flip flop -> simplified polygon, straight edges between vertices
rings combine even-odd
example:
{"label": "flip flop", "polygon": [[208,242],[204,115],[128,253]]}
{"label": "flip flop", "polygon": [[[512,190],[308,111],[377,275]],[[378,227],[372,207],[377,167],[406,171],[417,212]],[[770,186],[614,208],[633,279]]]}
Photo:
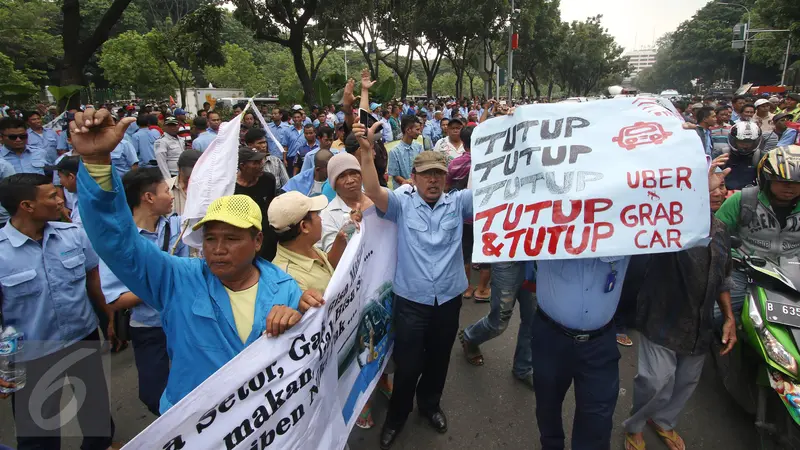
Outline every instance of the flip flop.
{"label": "flip flop", "polygon": [[356,422],[356,426],[363,429],[369,429],[374,426],[374,422],[371,415],[371,406],[363,409],[358,418]]}
{"label": "flip flop", "polygon": [[675,430],[666,430],[661,427],[657,424],[651,419],[647,422],[654,430],[659,436],[666,445],[671,449],[684,450],[686,449],[684,440],[681,438]]}
{"label": "flip flop", "polygon": [[625,433],[625,447],[624,445],[625,450],[646,450],[646,445],[643,440],[640,446],[634,439],[633,434]]}
{"label": "flip flop", "polygon": [[461,342],[465,357],[468,363],[474,366],[484,366],[484,360],[479,348],[469,343],[465,338],[463,329],[459,333],[459,339]]}
{"label": "flip flop", "polygon": [[632,341],[628,335],[624,333],[617,333],[616,336],[616,342],[620,345],[627,347],[629,347],[633,345]]}
{"label": "flip flop", "polygon": [[[474,289],[471,289],[471,286],[470,288],[462,294],[462,299],[464,299],[469,300],[469,299],[473,298],[474,293]],[[469,293],[469,294],[467,293],[468,291]]]}
{"label": "flip flop", "polygon": [[476,288],[476,293],[474,296],[474,301],[477,303],[482,303],[489,302],[491,298],[491,291],[490,289],[488,295],[484,296],[477,295],[477,290]]}

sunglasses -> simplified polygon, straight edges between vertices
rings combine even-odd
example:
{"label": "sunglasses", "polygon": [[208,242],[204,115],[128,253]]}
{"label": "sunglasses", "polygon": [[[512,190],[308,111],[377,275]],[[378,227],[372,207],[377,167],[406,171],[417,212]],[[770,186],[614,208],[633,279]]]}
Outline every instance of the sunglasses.
{"label": "sunglasses", "polygon": [[22,134],[8,134],[4,135],[7,139],[12,140],[26,140],[28,139],[28,135],[29,134],[26,133]]}

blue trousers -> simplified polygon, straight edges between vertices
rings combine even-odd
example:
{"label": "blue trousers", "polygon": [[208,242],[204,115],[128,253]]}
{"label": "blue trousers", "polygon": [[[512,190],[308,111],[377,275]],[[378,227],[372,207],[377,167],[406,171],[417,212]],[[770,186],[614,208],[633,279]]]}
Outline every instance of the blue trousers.
{"label": "blue trousers", "polygon": [[139,398],[153,415],[160,416],[159,407],[160,399],[166,387],[169,374],[169,358],[167,352],[167,342],[165,334],[161,327],[131,327],[130,332],[138,375],[139,389]]}
{"label": "blue trousers", "polygon": [[533,349],[534,387],[536,398],[536,412],[542,450],[561,450],[565,448],[562,418],[562,403],[569,388],[573,383],[576,403],[571,446],[572,450],[609,450],[613,422],[613,414],[616,406],[619,388],[619,373],[618,362],[620,354],[616,344],[614,327],[610,327],[601,335],[587,341],[577,341],[537,314],[534,319],[532,345]]}
{"label": "blue trousers", "polygon": [[502,262],[491,265],[491,308],[489,314],[465,329],[464,334],[467,341],[475,345],[479,345],[500,335],[506,330],[513,313],[515,305],[518,300],[521,320],[518,332],[513,364],[513,373],[520,378],[530,376],[532,369],[531,336],[533,319],[536,306],[536,299],[534,294],[521,288],[524,277],[524,263],[514,262]]}

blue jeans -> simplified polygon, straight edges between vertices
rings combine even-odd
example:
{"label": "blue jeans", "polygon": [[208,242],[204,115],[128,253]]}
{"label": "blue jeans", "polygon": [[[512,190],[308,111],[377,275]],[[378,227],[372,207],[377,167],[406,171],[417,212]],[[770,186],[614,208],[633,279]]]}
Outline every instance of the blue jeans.
{"label": "blue jeans", "polygon": [[470,344],[479,345],[502,334],[506,329],[513,313],[515,303],[519,302],[521,320],[513,363],[513,373],[518,377],[522,378],[530,375],[532,371],[532,351],[531,346],[532,326],[536,305],[535,294],[521,288],[524,277],[524,263],[513,262],[493,263],[491,269],[491,309],[489,314],[464,330],[464,337]]}
{"label": "blue jeans", "polygon": [[603,334],[585,342],[580,341],[568,336],[553,324],[547,322],[537,313],[534,319],[532,344],[537,356],[534,362],[534,388],[536,399],[536,414],[542,450],[563,450],[565,439],[562,420],[563,399],[573,382],[576,405],[572,433],[572,450],[609,450],[614,414],[619,388],[619,361],[620,355],[615,338],[615,327],[609,327]]}

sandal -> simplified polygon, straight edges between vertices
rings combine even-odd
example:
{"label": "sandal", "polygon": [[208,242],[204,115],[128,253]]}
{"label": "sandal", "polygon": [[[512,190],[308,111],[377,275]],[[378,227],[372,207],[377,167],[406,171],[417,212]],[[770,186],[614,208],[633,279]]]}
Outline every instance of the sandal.
{"label": "sandal", "polygon": [[637,442],[634,437],[634,434],[630,433],[625,433],[625,442],[624,446],[625,450],[645,450],[646,446],[643,437],[641,443]]}
{"label": "sandal", "polygon": [[392,395],[393,390],[393,386],[389,385],[388,378],[385,374],[383,377],[387,377],[385,382],[382,377],[378,384],[378,389],[386,398],[390,400]]}
{"label": "sandal", "polygon": [[491,298],[491,289],[486,290],[487,294],[485,295],[479,295],[477,294],[478,290],[476,288],[474,296],[474,301],[477,303],[482,303],[489,302]]}
{"label": "sandal", "polygon": [[629,347],[633,345],[632,341],[628,335],[624,333],[617,333],[616,336],[616,342],[620,345],[627,347]]}
{"label": "sandal", "polygon": [[374,422],[371,413],[371,406],[367,404],[360,414],[356,422],[356,426],[363,429],[369,429],[374,426]]}
{"label": "sandal", "polygon": [[647,422],[654,430],[659,436],[665,444],[671,450],[685,450],[685,443],[675,430],[666,430],[661,427],[657,424],[651,419]]}
{"label": "sandal", "polygon": [[473,298],[474,293],[474,289],[471,285],[470,287],[468,287],[466,291],[462,294],[462,298],[465,299],[469,300],[469,299]]}
{"label": "sandal", "polygon": [[461,342],[465,357],[468,363],[474,366],[484,366],[484,360],[483,356],[480,351],[479,347],[471,344],[465,339],[464,332],[462,329],[459,333],[459,339]]}

